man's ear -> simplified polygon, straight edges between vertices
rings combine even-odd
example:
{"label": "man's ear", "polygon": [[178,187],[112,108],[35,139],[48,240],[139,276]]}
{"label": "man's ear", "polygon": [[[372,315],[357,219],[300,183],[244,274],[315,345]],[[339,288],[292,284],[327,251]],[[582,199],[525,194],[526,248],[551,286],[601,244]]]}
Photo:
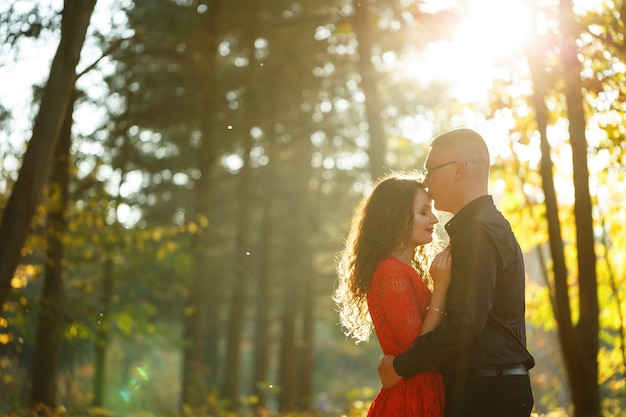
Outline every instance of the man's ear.
{"label": "man's ear", "polygon": [[461,160],[457,161],[455,161],[455,181],[459,181],[463,179],[465,177],[466,173],[467,163]]}

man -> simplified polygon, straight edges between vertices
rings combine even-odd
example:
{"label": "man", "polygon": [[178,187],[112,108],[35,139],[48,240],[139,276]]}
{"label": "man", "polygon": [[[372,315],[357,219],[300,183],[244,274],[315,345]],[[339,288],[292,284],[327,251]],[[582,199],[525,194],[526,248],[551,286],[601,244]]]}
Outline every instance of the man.
{"label": "man", "polygon": [[450,238],[452,262],[452,276],[447,295],[447,311],[440,311],[445,320],[434,330],[416,338],[412,348],[396,357],[390,355],[383,358],[379,367],[379,372],[384,388],[390,388],[403,378],[437,367],[442,372],[446,385],[445,417],[528,417],[534,404],[528,372],[534,365],[534,360],[526,348],[525,319],[525,274],[521,250],[508,222],[497,209],[488,193],[489,153],[482,137],[471,129],[456,129],[435,137],[425,163],[426,175],[425,185],[438,210],[449,212],[455,215],[445,226]]}

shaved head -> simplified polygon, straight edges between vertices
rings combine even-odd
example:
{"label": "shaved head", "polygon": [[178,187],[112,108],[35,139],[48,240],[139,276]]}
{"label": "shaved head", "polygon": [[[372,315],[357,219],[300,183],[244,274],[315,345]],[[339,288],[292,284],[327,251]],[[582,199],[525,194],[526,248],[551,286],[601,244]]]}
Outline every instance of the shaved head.
{"label": "shaved head", "polygon": [[490,160],[489,152],[484,140],[481,135],[472,129],[464,128],[458,128],[444,133],[438,136],[432,141],[431,146],[432,151],[445,154],[447,158],[474,162],[478,166],[488,175]]}
{"label": "shaved head", "polygon": [[438,136],[432,141],[424,167],[427,173],[425,185],[438,210],[446,211],[454,214],[471,201],[488,193],[490,162],[489,152],[481,135],[471,129],[459,128],[444,133]]}
{"label": "shaved head", "polygon": [[431,144],[431,148],[444,148],[452,154],[453,151],[459,159],[483,159],[489,162],[489,151],[481,135],[473,130],[465,128],[459,128],[444,133],[436,137]]}

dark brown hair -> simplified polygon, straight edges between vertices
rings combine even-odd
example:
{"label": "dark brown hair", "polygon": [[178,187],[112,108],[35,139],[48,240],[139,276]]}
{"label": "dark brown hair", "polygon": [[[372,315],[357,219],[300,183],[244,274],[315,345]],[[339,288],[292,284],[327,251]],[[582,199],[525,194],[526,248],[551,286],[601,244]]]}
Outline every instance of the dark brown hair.
{"label": "dark brown hair", "polygon": [[[372,329],[367,303],[366,295],[374,272],[379,262],[390,256],[407,242],[412,233],[413,209],[415,196],[420,189],[425,191],[420,176],[416,173],[392,173],[378,180],[370,195],[363,199],[357,208],[352,218],[350,229],[344,248],[338,255],[337,269],[338,281],[333,297],[337,305],[342,325],[346,334],[360,341],[367,340]],[[427,269],[431,261],[434,246],[430,244],[418,247],[413,258],[413,265],[423,279],[428,280]]]}

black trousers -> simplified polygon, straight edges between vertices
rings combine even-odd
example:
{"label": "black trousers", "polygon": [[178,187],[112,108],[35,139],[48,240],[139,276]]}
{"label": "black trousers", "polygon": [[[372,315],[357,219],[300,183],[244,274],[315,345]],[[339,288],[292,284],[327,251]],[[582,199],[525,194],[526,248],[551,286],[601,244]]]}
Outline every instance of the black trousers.
{"label": "black trousers", "polygon": [[467,378],[462,374],[444,374],[446,386],[445,417],[529,417],[534,404],[530,382],[528,375],[499,376],[471,377]]}

